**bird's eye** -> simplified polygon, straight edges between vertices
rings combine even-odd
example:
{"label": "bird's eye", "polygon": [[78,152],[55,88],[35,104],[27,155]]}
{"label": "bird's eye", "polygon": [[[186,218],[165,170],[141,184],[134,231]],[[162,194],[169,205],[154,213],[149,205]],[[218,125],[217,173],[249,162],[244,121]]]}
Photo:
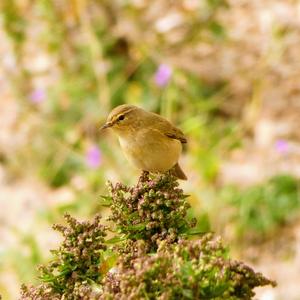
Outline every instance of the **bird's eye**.
{"label": "bird's eye", "polygon": [[120,115],[118,118],[119,121],[121,121],[125,119],[125,116],[124,115]]}

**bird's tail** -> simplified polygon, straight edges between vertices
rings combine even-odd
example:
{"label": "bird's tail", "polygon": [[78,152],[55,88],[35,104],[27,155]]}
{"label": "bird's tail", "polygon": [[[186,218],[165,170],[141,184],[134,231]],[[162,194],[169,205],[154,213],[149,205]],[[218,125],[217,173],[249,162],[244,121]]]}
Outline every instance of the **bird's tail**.
{"label": "bird's tail", "polygon": [[183,180],[187,180],[187,177],[177,162],[176,165],[170,170],[172,175],[178,178]]}

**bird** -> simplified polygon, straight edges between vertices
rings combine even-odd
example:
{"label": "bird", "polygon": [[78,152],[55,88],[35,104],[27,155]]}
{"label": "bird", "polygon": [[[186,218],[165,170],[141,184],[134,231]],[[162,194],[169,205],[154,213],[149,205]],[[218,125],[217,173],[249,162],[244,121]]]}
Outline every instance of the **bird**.
{"label": "bird", "polygon": [[120,145],[127,159],[139,169],[145,172],[156,173],[164,173],[169,172],[178,179],[187,180],[187,177],[179,165],[178,161],[182,151],[182,144],[187,143],[187,139],[181,130],[176,127],[165,118],[155,113],[147,111],[137,106],[127,104],[123,104],[116,107],[110,112],[105,123],[100,129],[111,128],[118,137]]}

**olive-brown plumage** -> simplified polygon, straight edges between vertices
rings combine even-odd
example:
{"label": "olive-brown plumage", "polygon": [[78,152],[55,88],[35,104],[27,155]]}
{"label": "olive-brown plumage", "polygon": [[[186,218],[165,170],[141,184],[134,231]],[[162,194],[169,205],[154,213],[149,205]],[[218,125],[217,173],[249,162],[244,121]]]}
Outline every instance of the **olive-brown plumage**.
{"label": "olive-brown plumage", "polygon": [[177,128],[167,120],[161,116],[152,112],[148,112],[136,106],[124,104],[117,107],[112,110],[102,128],[111,128],[118,136],[120,144],[126,156],[135,166],[144,171],[164,173],[170,170],[172,174],[181,179],[186,180],[187,178],[178,163],[179,158],[182,151],[182,144],[188,142],[181,130]]}

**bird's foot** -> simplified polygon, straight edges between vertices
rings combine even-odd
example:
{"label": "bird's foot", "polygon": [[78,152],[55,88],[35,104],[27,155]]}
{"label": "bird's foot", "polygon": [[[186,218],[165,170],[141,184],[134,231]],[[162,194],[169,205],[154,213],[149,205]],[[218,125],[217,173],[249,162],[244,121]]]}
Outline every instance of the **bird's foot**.
{"label": "bird's foot", "polygon": [[138,183],[140,183],[145,182],[149,180],[149,174],[151,174],[147,171],[145,171],[143,170],[139,178]]}

